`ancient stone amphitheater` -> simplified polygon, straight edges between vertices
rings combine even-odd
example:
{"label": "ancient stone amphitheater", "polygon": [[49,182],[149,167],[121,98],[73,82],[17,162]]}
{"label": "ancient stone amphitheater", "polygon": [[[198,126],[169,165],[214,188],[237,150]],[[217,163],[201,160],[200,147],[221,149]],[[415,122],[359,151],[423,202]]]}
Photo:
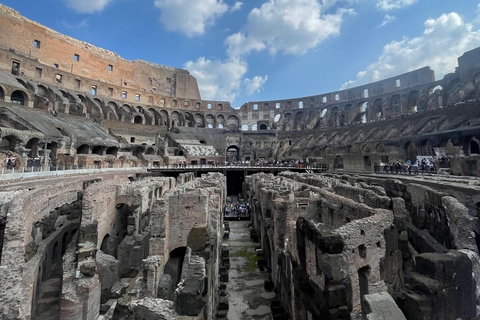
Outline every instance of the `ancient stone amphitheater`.
{"label": "ancient stone amphitheater", "polygon": [[[227,101],[202,101],[195,78],[187,71],[139,60],[127,61],[114,53],[62,35],[0,4],[0,319],[84,320],[107,319],[423,319],[477,319],[480,309],[480,221],[480,146],[480,47],[461,55],[456,71],[437,81],[429,66],[361,87],[307,97],[247,103],[235,110]],[[228,222],[224,206],[239,201],[249,205],[250,215]],[[418,160],[435,159],[431,171],[398,164]]]}

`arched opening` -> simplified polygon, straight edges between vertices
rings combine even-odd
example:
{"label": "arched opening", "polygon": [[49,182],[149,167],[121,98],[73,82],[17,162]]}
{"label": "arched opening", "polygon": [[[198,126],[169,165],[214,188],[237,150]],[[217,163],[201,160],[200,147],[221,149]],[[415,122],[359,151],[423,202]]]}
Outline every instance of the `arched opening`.
{"label": "arched opening", "polygon": [[141,159],[143,156],[143,151],[141,147],[136,147],[133,151],[133,155],[139,159]]}
{"label": "arched opening", "polygon": [[176,289],[181,277],[183,263],[186,251],[186,247],[180,247],[171,251],[169,255],[169,259],[166,264],[164,270],[163,275],[169,277],[171,281],[168,291],[164,293],[164,298],[166,299],[174,297],[174,290]]}
{"label": "arched opening", "polygon": [[114,155],[116,156],[118,152],[118,148],[116,147],[111,147],[107,149],[106,152],[107,155]]}
{"label": "arched opening", "polygon": [[92,154],[101,155],[99,156],[103,155],[103,147],[101,146],[95,146],[92,150]]}
{"label": "arched opening", "polygon": [[280,121],[281,115],[282,114],[276,114],[274,118],[274,122],[277,123],[278,123],[279,119]]}
{"label": "arched opening", "polygon": [[25,146],[27,149],[31,149],[30,150],[28,154],[28,157],[33,158],[37,157],[38,156],[38,152],[40,140],[37,138],[33,138],[29,140]]}
{"label": "arched opening", "polygon": [[409,160],[413,163],[415,162],[418,154],[417,148],[414,142],[408,142],[405,146],[406,157],[408,161]]}
{"label": "arched opening", "polygon": [[243,124],[241,128],[242,131],[248,131],[248,125],[247,124]]}
{"label": "arched opening", "polygon": [[213,128],[213,125],[212,124],[208,124],[208,128]]}
{"label": "arched opening", "polygon": [[237,146],[233,145],[227,148],[226,157],[226,161],[229,163],[234,163],[238,161],[239,159],[239,149]]}
{"label": "arched opening", "polygon": [[260,130],[267,130],[267,125],[265,124],[260,124],[259,129]]}
{"label": "arched opening", "polygon": [[432,144],[431,142],[427,140],[422,144],[421,153],[422,156],[435,156],[435,153],[433,149]]}
{"label": "arched opening", "polygon": [[239,121],[238,117],[234,115],[230,115],[227,119],[227,129],[232,130],[238,130],[239,122]]}
{"label": "arched opening", "polygon": [[0,86],[0,101],[4,101],[5,96],[5,92],[3,88],[3,87]]}
{"label": "arched opening", "polygon": [[143,118],[140,116],[136,116],[134,119],[134,123],[139,124],[143,124]]}
{"label": "arched opening", "polygon": [[155,152],[154,148],[150,148],[152,147],[148,148],[147,149],[145,153],[147,155],[154,155],[155,153]]}
{"label": "arched opening", "polygon": [[480,152],[479,143],[475,140],[472,139],[470,142],[470,155],[478,155]]}
{"label": "arched opening", "polygon": [[252,125],[251,131],[252,130],[253,131],[257,131],[257,124],[256,124]]}
{"label": "arched opening", "polygon": [[11,94],[11,103],[21,105],[26,105],[27,99],[25,93],[19,90],[15,91]]}
{"label": "arched opening", "polygon": [[113,252],[111,252],[110,247],[110,243],[109,245],[110,239],[110,235],[108,234],[106,234],[103,239],[101,245],[100,250],[106,254],[112,255],[113,257]]}
{"label": "arched opening", "polygon": [[362,311],[366,312],[365,311],[364,300],[364,296],[369,294],[369,280],[371,267],[370,269],[369,265],[358,270],[359,287],[360,291],[360,302],[362,306]]}
{"label": "arched opening", "polygon": [[2,139],[0,142],[0,149],[14,151],[19,142],[19,141],[16,137],[12,136],[5,136],[7,137],[2,137]]}
{"label": "arched opening", "polygon": [[224,129],[223,124],[218,124],[218,128],[221,129],[223,129],[223,127]]}
{"label": "arched opening", "polygon": [[89,154],[89,146],[85,144],[80,146],[77,149],[77,154]]}
{"label": "arched opening", "polygon": [[66,251],[68,243],[68,234],[69,236],[68,232],[65,232],[62,239],[62,248],[61,252],[62,256],[66,253]]}

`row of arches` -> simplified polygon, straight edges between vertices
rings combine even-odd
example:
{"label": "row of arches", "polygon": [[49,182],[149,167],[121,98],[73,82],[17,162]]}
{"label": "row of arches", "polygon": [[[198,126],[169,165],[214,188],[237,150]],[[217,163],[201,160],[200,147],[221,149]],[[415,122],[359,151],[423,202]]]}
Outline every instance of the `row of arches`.
{"label": "row of arches", "polygon": [[29,96],[27,92],[23,90],[21,90],[17,88],[13,88],[9,90],[3,86],[1,84],[0,86],[0,101],[8,102],[14,104],[19,105],[28,106],[29,102]]}

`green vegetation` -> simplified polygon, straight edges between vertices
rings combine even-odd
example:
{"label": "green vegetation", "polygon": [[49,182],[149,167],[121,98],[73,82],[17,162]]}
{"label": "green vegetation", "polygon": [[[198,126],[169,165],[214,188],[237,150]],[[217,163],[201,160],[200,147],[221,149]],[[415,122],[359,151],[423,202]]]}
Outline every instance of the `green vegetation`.
{"label": "green vegetation", "polygon": [[255,246],[251,246],[247,247],[247,246],[239,249],[234,252],[231,252],[230,257],[230,258],[234,258],[236,257],[240,258],[244,258],[246,261],[242,267],[237,269],[240,272],[255,272],[256,269],[258,269],[257,261],[261,259],[261,257],[256,255],[254,251]]}

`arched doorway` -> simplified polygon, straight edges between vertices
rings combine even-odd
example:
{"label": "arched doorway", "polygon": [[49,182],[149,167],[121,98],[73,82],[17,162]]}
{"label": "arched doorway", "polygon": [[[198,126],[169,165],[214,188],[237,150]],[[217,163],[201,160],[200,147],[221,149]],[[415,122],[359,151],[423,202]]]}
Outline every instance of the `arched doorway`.
{"label": "arched doorway", "polygon": [[234,163],[238,161],[239,159],[239,149],[237,146],[233,145],[227,148],[226,157],[226,161],[229,163]]}

